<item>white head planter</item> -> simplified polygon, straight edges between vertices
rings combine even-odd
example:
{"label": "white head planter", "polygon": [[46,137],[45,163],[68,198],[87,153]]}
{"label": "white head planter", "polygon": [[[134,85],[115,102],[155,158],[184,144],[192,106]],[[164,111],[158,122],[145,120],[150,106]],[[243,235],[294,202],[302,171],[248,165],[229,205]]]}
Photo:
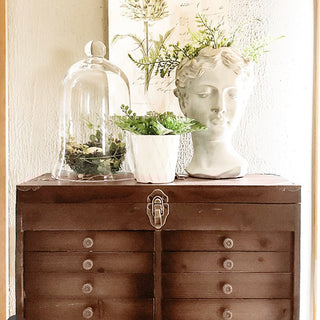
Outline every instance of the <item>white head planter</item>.
{"label": "white head planter", "polygon": [[181,110],[188,117],[196,119],[207,126],[208,130],[192,133],[194,152],[192,160],[186,170],[191,176],[207,178],[225,178],[240,177],[246,174],[248,165],[246,160],[239,155],[233,147],[231,141],[232,135],[240,120],[252,87],[251,70],[251,63],[233,48],[227,47],[216,49],[208,47],[201,50],[198,56],[193,59],[184,59],[179,65],[176,72],[176,85],[175,94],[178,98]]}

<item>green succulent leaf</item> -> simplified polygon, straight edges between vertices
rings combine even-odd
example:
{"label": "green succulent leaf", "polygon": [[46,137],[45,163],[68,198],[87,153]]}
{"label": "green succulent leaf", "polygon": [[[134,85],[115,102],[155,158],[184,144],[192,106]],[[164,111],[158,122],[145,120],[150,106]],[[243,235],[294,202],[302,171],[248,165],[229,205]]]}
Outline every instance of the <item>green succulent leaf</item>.
{"label": "green succulent leaf", "polygon": [[148,112],[143,116],[137,116],[128,106],[122,105],[121,108],[125,116],[115,116],[114,119],[115,124],[119,126],[123,130],[131,132],[136,134],[143,135],[174,135],[188,133],[190,132],[204,130],[208,128],[196,120],[184,117],[180,117],[171,112],[158,113],[153,111]]}

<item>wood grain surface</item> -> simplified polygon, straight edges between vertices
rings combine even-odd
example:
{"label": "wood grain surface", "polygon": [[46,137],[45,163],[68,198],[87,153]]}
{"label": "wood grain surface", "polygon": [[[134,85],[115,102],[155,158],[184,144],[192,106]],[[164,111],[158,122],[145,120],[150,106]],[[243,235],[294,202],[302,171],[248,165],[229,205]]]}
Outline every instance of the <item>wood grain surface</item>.
{"label": "wood grain surface", "polygon": [[[283,273],[292,272],[292,254],[288,252],[208,252],[164,252],[162,256],[162,269],[164,273],[177,273],[200,272],[278,272]],[[224,262],[232,260],[233,267],[229,270],[224,267]]]}
{"label": "wood grain surface", "polygon": [[83,253],[69,252],[26,252],[24,256],[24,266],[25,272],[69,272],[71,273],[84,271],[82,265],[85,260],[90,259],[93,263],[93,268],[85,272],[98,273],[153,273],[153,253],[129,252],[116,253],[98,252]]}
{"label": "wood grain surface", "polygon": [[[224,251],[228,252],[235,251],[291,251],[293,247],[292,232],[251,232],[229,231],[168,231],[162,233],[163,241],[163,251]],[[233,247],[229,249],[226,249],[223,244],[224,240],[228,238],[233,240]]]}
{"label": "wood grain surface", "polygon": [[[120,231],[107,231],[109,232],[101,231],[35,231],[37,232],[28,231],[24,233],[24,251],[81,251],[85,252],[92,251],[107,251],[111,252],[126,251],[139,251],[150,252],[154,250],[153,239],[154,235],[153,232]],[[83,241],[89,236],[93,241],[93,247],[88,249],[83,247]]]}
{"label": "wood grain surface", "polygon": [[[242,230],[246,231],[255,230],[267,230],[272,231],[283,230],[294,231],[296,218],[299,214],[301,207],[297,204],[266,204],[262,205],[254,204],[222,204],[218,203],[214,204],[194,203],[185,204],[177,203],[170,203],[170,212],[163,230],[213,230]],[[153,230],[146,213],[146,201],[143,203],[127,204],[121,203],[116,204],[102,203],[63,204],[23,203],[19,206],[24,213],[23,226],[23,230]],[[68,215],[64,214],[68,211]]]}
{"label": "wood grain surface", "polygon": [[[106,298],[153,298],[153,274],[132,274],[114,273],[96,274],[80,272],[78,274],[74,273],[25,273],[25,290],[26,298],[44,297],[45,296],[49,298],[84,298],[88,296],[101,299]],[[89,294],[84,294],[82,291],[82,286],[89,281],[93,286],[93,291]]]}
{"label": "wood grain surface", "polygon": [[200,179],[189,178],[185,180],[175,180],[175,182],[170,184],[141,184],[137,183],[133,180],[106,183],[100,182],[93,183],[67,182],[55,180],[47,176],[38,178],[17,186],[17,195],[18,201],[24,202],[55,203],[98,203],[102,202],[109,203],[145,203],[148,195],[155,189],[161,189],[169,198],[170,203],[193,203],[191,202],[215,203],[299,203],[301,198],[300,193],[301,187],[293,184],[277,176],[259,175],[249,175],[243,178],[218,180]]}
{"label": "wood grain surface", "polygon": [[107,299],[101,300],[88,298],[83,300],[71,299],[47,299],[27,300],[25,316],[25,320],[78,320],[83,319],[82,313],[85,308],[90,307],[93,309],[93,315],[92,320],[102,319],[127,320],[151,320],[153,317],[153,303],[152,299],[120,299]]}
{"label": "wood grain surface", "polygon": [[[163,186],[141,185],[131,182],[96,184],[67,183],[49,180],[36,180],[18,187],[17,223],[17,308],[18,319],[39,320],[38,313],[42,313],[41,320],[61,319],[66,320],[81,319],[84,308],[92,308],[93,319],[160,320],[198,320],[225,319],[224,312],[232,312],[232,319],[243,320],[298,320],[299,308],[300,187],[289,183],[277,185],[282,179],[262,176],[260,181],[253,175],[237,182],[190,179]],[[169,196],[170,213],[165,227],[157,231],[152,227],[146,214],[147,197],[158,186]],[[87,258],[93,263],[91,270],[84,270],[82,264]],[[229,259],[233,266],[228,270],[223,263]],[[232,291],[229,295],[225,285],[231,285]],[[85,292],[84,287],[90,287],[90,292]],[[226,246],[225,239],[233,245]],[[265,186],[261,181],[270,181]],[[89,247],[84,244],[89,239]]]}
{"label": "wood grain surface", "polygon": [[[283,273],[279,274],[275,273],[204,273],[168,273],[163,275],[162,289],[163,289],[163,298],[221,298],[225,299],[232,298],[274,298],[290,299],[292,296],[292,274],[288,273]],[[225,294],[222,287],[226,284],[231,284],[233,290],[231,294]]]}
{"label": "wood grain surface", "polygon": [[186,300],[181,299],[177,300],[163,300],[163,315],[165,320],[223,320],[223,312],[227,310],[232,311],[232,319],[239,320],[292,320],[291,301],[286,299],[272,299],[268,300],[260,299],[247,300],[239,299],[230,299],[224,300],[214,299],[210,300],[206,299],[198,299],[200,300],[190,299]]}

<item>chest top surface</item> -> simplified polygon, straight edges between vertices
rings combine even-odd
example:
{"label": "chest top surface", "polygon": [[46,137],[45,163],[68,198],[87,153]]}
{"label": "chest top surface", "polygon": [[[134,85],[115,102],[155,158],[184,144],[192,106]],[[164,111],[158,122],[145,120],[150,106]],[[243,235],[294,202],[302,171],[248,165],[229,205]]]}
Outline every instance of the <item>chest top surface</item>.
{"label": "chest top surface", "polygon": [[138,203],[145,202],[148,195],[157,189],[161,190],[169,197],[170,203],[215,202],[256,203],[300,203],[301,198],[300,195],[301,187],[279,176],[273,175],[247,175],[242,178],[217,180],[188,178],[181,180],[176,179],[173,183],[167,184],[144,184],[138,183],[134,180],[103,182],[78,182],[62,181],[51,178],[50,174],[46,174],[26,182],[22,183],[17,186],[17,198],[19,202],[43,202],[47,203],[54,202],[102,202],[125,203]]}

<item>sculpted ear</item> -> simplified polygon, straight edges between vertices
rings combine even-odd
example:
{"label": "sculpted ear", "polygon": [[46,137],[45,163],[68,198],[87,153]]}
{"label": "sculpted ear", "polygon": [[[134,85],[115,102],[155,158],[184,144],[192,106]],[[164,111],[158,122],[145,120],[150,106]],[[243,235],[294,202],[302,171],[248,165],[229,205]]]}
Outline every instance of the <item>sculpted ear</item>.
{"label": "sculpted ear", "polygon": [[174,90],[174,95],[178,98],[179,102],[179,105],[181,110],[183,114],[187,117],[186,109],[185,106],[185,102],[184,100],[185,94],[181,93],[179,89],[177,88],[175,89]]}

